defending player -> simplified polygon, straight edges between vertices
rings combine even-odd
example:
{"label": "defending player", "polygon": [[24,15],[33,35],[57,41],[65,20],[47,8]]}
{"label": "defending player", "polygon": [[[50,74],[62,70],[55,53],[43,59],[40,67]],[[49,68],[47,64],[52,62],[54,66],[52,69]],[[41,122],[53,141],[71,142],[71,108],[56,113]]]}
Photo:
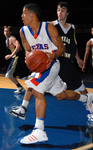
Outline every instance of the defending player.
{"label": "defending player", "polygon": [[[46,109],[46,101],[44,95],[44,94],[47,90],[54,96],[59,100],[67,99],[72,100],[78,100],[80,101],[92,103],[93,95],[91,92],[89,95],[81,95],[70,90],[66,90],[67,86],[66,87],[66,83],[63,82],[58,75],[60,67],[60,62],[56,59],[64,53],[65,49],[65,48],[60,37],[56,28],[51,24],[49,24],[45,22],[41,22],[39,21],[40,13],[40,9],[38,5],[36,4],[31,3],[24,6],[23,9],[22,18],[24,25],[21,29],[20,31],[20,35],[22,40],[22,43],[25,49],[26,53],[26,56],[32,49],[33,51],[33,47],[37,47],[38,42],[39,43],[43,46],[44,44],[48,44],[48,49],[46,49],[49,58],[48,63],[47,69],[44,73],[40,74],[41,73],[35,73],[32,77],[33,81],[32,79],[26,81],[27,89],[25,93],[24,100],[22,104],[22,110],[24,107],[24,113],[27,105],[29,104],[25,102],[27,101],[29,102],[32,95],[33,94],[35,98],[36,118],[35,126],[31,134],[19,139],[20,144],[32,144],[34,143],[47,141],[48,139],[46,132],[44,130],[44,121]],[[17,115],[17,117],[21,115],[22,118],[21,108],[14,111],[13,109],[12,112],[13,114]],[[57,50],[54,52],[55,48]],[[34,84],[37,82],[39,84]],[[22,114],[25,116],[25,113]]]}
{"label": "defending player", "polygon": [[[87,40],[85,51],[84,60],[84,64],[82,68],[83,73],[84,72],[86,67],[86,63],[89,56],[90,52],[92,52],[92,69],[93,67],[93,38],[91,38],[88,42]],[[93,28],[92,26],[91,31],[92,37],[93,35]]]}
{"label": "defending player", "polygon": [[[56,20],[50,23],[54,24],[58,31],[66,48],[66,49],[65,53],[61,56],[59,57],[60,65],[60,70],[59,75],[63,81],[67,83],[67,89],[74,90],[76,92],[80,92],[82,94],[87,94],[87,90],[85,89],[85,85],[83,84],[79,73],[78,70],[74,64],[74,60],[76,59],[78,64],[80,68],[82,68],[83,62],[80,58],[78,54],[77,43],[75,35],[75,29],[74,25],[67,22],[67,19],[69,15],[69,6],[67,2],[59,2],[57,6],[57,12],[58,20]],[[69,76],[68,74],[69,71]]]}
{"label": "defending player", "polygon": [[[85,51],[84,60],[84,64],[82,68],[82,71],[85,72],[87,59],[88,59],[90,52],[92,52],[92,69],[93,67],[93,38],[91,38],[88,42],[87,40]],[[88,118],[90,122],[91,121],[93,124],[93,111],[92,114],[88,114]],[[93,28],[92,26],[91,31],[92,37],[93,35]]]}
{"label": "defending player", "polygon": [[7,54],[5,57],[6,60],[11,59],[12,59],[10,65],[8,67],[5,77],[9,78],[17,87],[17,90],[13,92],[15,93],[13,94],[20,94],[23,90],[24,92],[24,88],[21,86],[16,77],[19,76],[21,78],[25,77],[29,74],[30,74],[29,70],[28,70],[26,65],[24,61],[24,51],[23,51],[19,42],[15,37],[11,35],[11,26],[4,26],[4,34],[6,38],[6,44],[7,50],[8,48],[11,52],[11,54]]}

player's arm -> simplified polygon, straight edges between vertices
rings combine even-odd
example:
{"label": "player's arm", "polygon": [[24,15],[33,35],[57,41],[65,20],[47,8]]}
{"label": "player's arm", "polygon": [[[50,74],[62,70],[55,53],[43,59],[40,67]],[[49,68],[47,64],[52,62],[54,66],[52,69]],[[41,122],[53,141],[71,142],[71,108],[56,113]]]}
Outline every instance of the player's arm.
{"label": "player's arm", "polygon": [[12,48],[13,50],[12,54],[6,55],[5,58],[7,60],[11,58],[18,53],[21,48],[21,46],[17,39],[15,37],[11,36],[9,39],[9,47],[10,51]]}
{"label": "player's arm", "polygon": [[13,46],[14,50],[12,54],[12,56],[16,55],[21,49],[21,46],[18,40],[14,37],[10,37],[9,42],[9,44],[10,50]]}
{"label": "player's arm", "polygon": [[53,21],[46,21],[49,23],[54,25]]}
{"label": "player's arm", "polygon": [[85,71],[86,63],[89,56],[90,51],[92,46],[92,42],[89,40],[86,44],[86,46],[84,58],[84,64],[82,68],[82,71]]}
{"label": "player's arm", "polygon": [[77,61],[78,66],[79,66],[81,69],[84,63],[82,59],[81,61],[81,59],[78,52],[77,43],[75,31],[75,26],[74,28],[74,40],[76,47],[76,56],[75,57]]}
{"label": "player's arm", "polygon": [[52,58],[50,58],[52,62],[55,58],[56,58],[60,57],[65,51],[65,47],[59,34],[55,26],[51,24],[48,24],[48,31],[51,39],[54,44],[57,48],[57,51],[53,54],[51,55],[53,56],[49,56]]}
{"label": "player's arm", "polygon": [[31,49],[30,46],[27,41],[24,35],[23,34],[21,28],[20,31],[20,35],[23,47],[24,47],[25,51],[25,55],[27,55],[30,51],[31,53]]}

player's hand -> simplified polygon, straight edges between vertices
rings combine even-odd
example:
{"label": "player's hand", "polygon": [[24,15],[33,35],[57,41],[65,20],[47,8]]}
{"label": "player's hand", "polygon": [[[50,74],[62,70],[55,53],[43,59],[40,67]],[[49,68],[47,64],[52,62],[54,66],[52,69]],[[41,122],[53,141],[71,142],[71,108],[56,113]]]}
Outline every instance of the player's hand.
{"label": "player's hand", "polygon": [[79,59],[77,59],[78,66],[81,68],[82,68],[84,64],[83,60]]}
{"label": "player's hand", "polygon": [[47,66],[46,70],[47,69],[52,65],[50,64],[54,61],[55,55],[51,53],[46,52],[46,53],[48,57]]}
{"label": "player's hand", "polygon": [[26,51],[25,56],[25,64],[26,62],[26,56],[32,51],[28,52],[30,51]]}
{"label": "player's hand", "polygon": [[82,70],[84,73],[85,71],[85,65],[83,65]]}
{"label": "player's hand", "polygon": [[7,60],[12,58],[12,55],[6,55],[5,58]]}

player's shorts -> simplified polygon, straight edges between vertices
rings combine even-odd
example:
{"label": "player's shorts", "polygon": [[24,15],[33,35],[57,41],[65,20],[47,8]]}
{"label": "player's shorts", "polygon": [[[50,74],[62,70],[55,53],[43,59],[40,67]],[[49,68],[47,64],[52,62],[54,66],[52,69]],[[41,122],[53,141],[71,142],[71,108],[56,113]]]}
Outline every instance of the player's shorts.
{"label": "player's shorts", "polygon": [[18,56],[13,58],[12,58],[11,62],[8,67],[5,77],[10,78],[8,77],[13,77],[13,75],[15,71],[16,65],[17,67],[18,60]]}
{"label": "player's shorts", "polygon": [[25,81],[26,84],[28,88],[32,88],[39,92],[43,94],[47,91],[54,96],[55,96],[60,93],[64,91],[65,89],[66,91],[67,86],[65,82],[63,82],[61,78],[60,78],[58,74],[60,69],[60,64],[58,60],[56,60],[56,61],[52,63],[51,67],[41,74],[42,73],[32,73],[31,78],[30,80]]}
{"label": "player's shorts", "polygon": [[60,70],[59,75],[61,79],[65,82],[66,82],[67,86],[68,91],[69,90],[73,90],[77,92],[80,91],[84,91],[85,90],[85,86],[82,81],[81,78],[81,77],[77,68],[73,63],[74,62],[71,62],[68,58],[62,57],[60,57],[59,61],[60,59]]}
{"label": "player's shorts", "polygon": [[10,63],[6,72],[6,75],[5,75],[7,78],[12,77],[17,77],[18,76],[20,78],[26,77],[31,74],[31,73],[27,67],[25,63],[25,54],[23,50],[20,50],[17,55],[13,58],[12,59]]}

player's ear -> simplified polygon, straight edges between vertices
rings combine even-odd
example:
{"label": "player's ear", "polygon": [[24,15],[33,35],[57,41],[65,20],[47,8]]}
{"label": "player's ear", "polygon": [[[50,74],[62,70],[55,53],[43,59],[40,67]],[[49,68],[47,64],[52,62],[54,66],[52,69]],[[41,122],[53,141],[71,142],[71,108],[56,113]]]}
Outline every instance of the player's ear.
{"label": "player's ear", "polygon": [[69,14],[69,12],[67,12],[67,17]]}
{"label": "player's ear", "polygon": [[37,15],[33,12],[31,12],[30,15],[32,17],[36,16]]}

